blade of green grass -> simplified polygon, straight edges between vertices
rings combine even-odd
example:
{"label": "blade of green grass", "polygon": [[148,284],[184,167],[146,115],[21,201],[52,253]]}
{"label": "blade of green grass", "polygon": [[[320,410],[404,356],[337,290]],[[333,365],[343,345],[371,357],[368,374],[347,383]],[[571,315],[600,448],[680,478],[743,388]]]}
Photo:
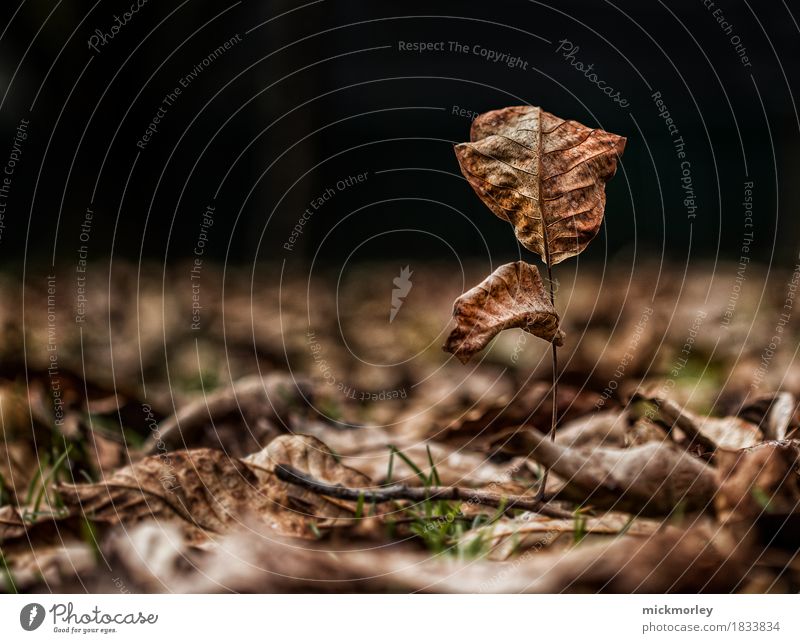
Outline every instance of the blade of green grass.
{"label": "blade of green grass", "polygon": [[0,564],[2,564],[2,572],[7,593],[11,594],[15,594],[19,593],[15,582],[14,581],[13,575],[2,552],[0,552]]}
{"label": "blade of green grass", "polygon": [[364,493],[363,492],[359,494],[355,514],[355,519],[359,519],[363,516],[363,512],[365,499]]}
{"label": "blade of green grass", "polygon": [[431,471],[430,478],[436,486],[441,486],[441,480],[434,462],[430,448],[430,446],[426,444],[426,450],[429,464]]}
{"label": "blade of green grass", "polygon": [[49,466],[49,454],[45,453],[43,458],[39,465],[36,475],[33,476],[28,486],[25,499],[25,505],[29,505],[32,503],[37,484],[44,477],[44,469]]}
{"label": "blade of green grass", "polygon": [[395,455],[408,465],[423,483],[425,487],[430,486],[428,479],[423,472],[413,461],[391,444],[389,447]]}
{"label": "blade of green grass", "polygon": [[47,487],[55,476],[56,476],[64,462],[66,461],[72,448],[71,443],[54,463],[45,479],[43,479],[42,484],[34,504],[34,512],[38,513],[41,502],[47,491]]}
{"label": "blade of green grass", "polygon": [[387,486],[392,483],[394,467],[394,461],[395,453],[393,447],[390,446],[390,453],[387,470],[386,481]]}
{"label": "blade of green grass", "polygon": [[573,532],[573,545],[577,545],[587,536],[586,525],[586,517],[577,510],[576,510],[575,514]]}

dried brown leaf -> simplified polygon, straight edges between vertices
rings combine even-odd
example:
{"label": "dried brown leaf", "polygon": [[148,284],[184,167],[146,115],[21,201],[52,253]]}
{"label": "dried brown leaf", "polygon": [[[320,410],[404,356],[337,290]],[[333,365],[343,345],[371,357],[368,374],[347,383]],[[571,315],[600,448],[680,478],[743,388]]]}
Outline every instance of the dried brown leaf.
{"label": "dried brown leaf", "polygon": [[61,485],[60,490],[72,513],[81,512],[95,522],[132,524],[150,517],[166,521],[179,519],[190,541],[202,541],[210,534],[223,533],[240,524],[244,516],[252,514],[283,534],[309,537],[313,535],[312,521],[318,527],[331,527],[339,519],[353,514],[346,502],[328,500],[279,481],[273,473],[275,463],[288,464],[314,473],[325,482],[369,485],[369,478],[341,464],[321,441],[309,436],[280,436],[262,451],[244,459],[233,458],[218,450],[200,449],[172,452],[146,458],[113,474],[101,483],[91,484]]}
{"label": "dried brown leaf", "polygon": [[5,556],[9,574],[8,578],[3,578],[6,574],[4,568],[0,573],[0,590],[5,583],[5,589],[12,589],[8,586],[13,584],[13,591],[38,593],[52,590],[54,584],[64,591],[69,591],[65,587],[71,587],[71,591],[86,591],[78,584],[81,577],[97,569],[96,553],[92,545],[72,536],[51,543],[41,544],[34,548],[21,548]]}
{"label": "dried brown leaf", "polygon": [[224,532],[246,511],[265,516],[274,514],[274,509],[267,495],[259,491],[259,481],[255,473],[239,460],[230,457],[221,451],[210,449],[196,449],[168,453],[143,459],[112,474],[99,484],[62,484],[60,490],[68,507],[74,512],[81,512],[95,522],[132,524],[151,517],[166,521],[181,519],[190,540],[203,540],[207,534]]}
{"label": "dried brown leaf", "polygon": [[0,465],[0,503],[8,500],[20,504],[24,502],[28,487],[39,475],[40,462],[37,455],[43,456],[50,448],[53,442],[52,420],[41,409],[45,404],[40,400],[45,395],[37,385],[27,393],[17,385],[0,384]]}
{"label": "dried brown leaf", "polygon": [[784,440],[790,429],[797,426],[795,415],[799,405],[794,395],[788,392],[783,391],[772,394],[761,396],[751,401],[736,414],[742,418],[759,425],[764,434],[766,440]]}
{"label": "dried brown leaf", "polygon": [[[157,570],[149,569],[144,552],[130,553],[121,537],[117,544],[119,559],[127,577],[148,578],[150,591],[195,592],[411,592],[480,593],[642,592],[647,593],[710,591],[727,592],[735,589],[749,569],[742,559],[742,548],[720,536],[708,536],[707,530],[668,528],[649,537],[625,536],[603,543],[576,547],[566,552],[527,552],[508,562],[456,560],[452,557],[423,555],[401,545],[359,547],[358,541],[330,552],[316,543],[283,540],[275,533],[237,532],[222,539],[218,548],[208,553],[189,552],[189,562],[182,562],[187,555],[168,543],[162,548],[173,557],[160,563]],[[150,528],[149,538],[167,538],[158,528]],[[152,572],[165,569],[165,576],[154,578]]]}
{"label": "dried brown leaf", "polygon": [[582,520],[551,518],[527,513],[514,519],[504,518],[486,526],[468,532],[461,541],[466,545],[478,538],[484,546],[489,546],[488,559],[502,561],[532,548],[537,551],[552,545],[566,534],[572,543],[575,530],[580,526],[585,534],[600,535],[619,535],[623,533],[629,536],[651,537],[662,525],[661,521],[633,517],[626,514],[612,512],[598,517],[587,517]]}
{"label": "dried brown leaf", "polygon": [[[513,395],[485,399],[462,413],[456,418],[448,417],[440,418],[436,424],[435,438],[456,445],[485,450],[487,443],[496,443],[496,438],[500,432],[509,427],[516,429],[522,426],[540,427],[549,425],[552,412],[551,383],[536,382],[519,390]],[[596,408],[600,395],[585,388],[578,388],[565,384],[560,384],[558,389],[557,412],[561,422],[578,421]]]}
{"label": "dried brown leaf", "polygon": [[23,536],[26,532],[26,523],[22,515],[22,510],[12,505],[0,506],[0,543]]}
{"label": "dried brown leaf", "polygon": [[[307,382],[297,380],[283,373],[273,373],[264,377],[248,376],[235,381],[232,386],[219,389],[187,404],[162,422],[146,444],[145,451],[149,453],[179,448],[207,446],[213,448],[222,448],[235,455],[245,455],[266,444],[281,432],[280,427],[285,426],[290,409],[304,407],[312,397],[312,391]],[[221,430],[226,423],[233,424],[233,430],[226,432]]]}
{"label": "dried brown leaf", "polygon": [[761,432],[755,425],[740,418],[731,416],[722,418],[708,417],[700,417],[690,413],[684,412],[693,422],[686,427],[696,427],[696,431],[693,435],[687,431],[691,437],[713,449],[737,450],[751,447],[764,440]]}
{"label": "dried brown leaf", "polygon": [[274,473],[275,465],[289,465],[321,481],[348,487],[368,487],[372,485],[371,479],[359,471],[341,464],[337,457],[323,442],[312,436],[286,435],[275,439],[264,449],[243,459],[246,464],[258,474],[274,502],[281,507],[292,509],[315,521],[318,527],[332,527],[338,518],[347,519],[352,518],[355,510],[354,503],[321,496],[306,489],[278,480]]}
{"label": "dried brown leaf", "polygon": [[613,509],[652,515],[666,515],[681,505],[685,510],[704,509],[710,505],[716,490],[716,483],[713,470],[701,460],[667,442],[653,442],[627,449],[606,449],[602,448],[576,449],[554,443],[532,428],[529,434],[534,443],[533,458],[548,467],[566,482],[564,493],[577,501]]}
{"label": "dried brown leaf", "polygon": [[[686,531],[674,528],[665,530],[646,538],[627,536],[604,543],[576,548],[542,571],[536,581],[536,592],[581,592],[646,593],[729,592],[736,588],[748,571],[743,549],[726,537],[703,525]],[[490,591],[503,592],[513,591],[514,586],[524,586],[524,579],[515,574]]]}
{"label": "dried brown leaf", "polygon": [[660,442],[668,438],[667,430],[660,424],[647,417],[639,417],[627,431],[625,438],[625,446],[629,447],[655,441]]}
{"label": "dried brown leaf", "polygon": [[731,416],[720,418],[699,416],[683,408],[675,402],[666,398],[655,396],[651,396],[645,391],[638,391],[634,397],[650,402],[656,406],[658,414],[667,425],[680,429],[691,441],[699,444],[711,451],[718,449],[737,450],[754,446],[763,440],[763,435],[757,426],[739,417]]}
{"label": "dried brown leaf", "polygon": [[[428,448],[443,486],[457,485],[475,487],[491,483],[499,484],[511,480],[513,474],[526,475],[525,471],[520,472],[511,464],[502,465],[487,459],[483,453],[457,449],[435,442],[430,441],[406,446],[396,445],[410,460],[418,465],[425,475],[430,475],[431,471],[428,462]],[[360,455],[346,456],[341,459],[344,463],[368,474],[375,483],[384,483],[387,474],[391,452],[385,445],[378,450],[366,451]],[[422,484],[418,476],[404,460],[393,457],[392,476],[393,481],[415,486]]]}
{"label": "dried brown leaf", "polygon": [[535,106],[516,106],[488,112],[474,119],[471,130],[471,142],[457,145],[455,150],[463,173],[482,200],[497,216],[513,225],[517,238],[528,249],[539,254],[547,265],[556,264],[583,251],[600,229],[605,205],[605,183],[615,175],[618,157],[624,150],[626,139],[599,129],[591,129],[573,120],[565,121]]}
{"label": "dried brown leaf", "polygon": [[[763,443],[751,449],[721,454],[718,472],[719,491],[715,499],[715,507],[721,520],[729,524],[737,525],[747,532],[754,523],[765,537],[765,542],[770,542],[774,538],[784,539],[787,531],[791,532],[791,544],[793,551],[797,546],[797,528],[800,523],[800,477],[798,466],[798,443],[792,441]],[[779,537],[779,531],[785,532]]]}
{"label": "dried brown leaf", "polygon": [[465,364],[475,353],[481,351],[500,331],[512,328],[520,328],[530,333],[559,345],[563,344],[563,332],[559,330],[559,318],[545,291],[537,268],[523,261],[502,265],[480,284],[460,296],[454,303],[453,315],[457,325],[447,339],[443,350],[453,353]]}
{"label": "dried brown leaf", "polygon": [[605,446],[621,447],[626,446],[627,416],[624,412],[616,411],[601,411],[585,415],[563,424],[558,431],[558,440],[560,444],[570,447]]}

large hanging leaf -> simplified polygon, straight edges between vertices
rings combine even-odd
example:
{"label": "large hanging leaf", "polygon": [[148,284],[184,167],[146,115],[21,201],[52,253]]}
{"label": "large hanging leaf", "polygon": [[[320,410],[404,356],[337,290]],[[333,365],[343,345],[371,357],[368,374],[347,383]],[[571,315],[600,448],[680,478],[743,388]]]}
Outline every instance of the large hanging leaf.
{"label": "large hanging leaf", "polygon": [[598,129],[591,129],[575,121],[565,121],[535,106],[516,106],[488,112],[475,119],[471,129],[471,142],[457,145],[455,150],[463,173],[483,201],[496,215],[512,224],[518,239],[528,249],[539,254],[544,262],[553,265],[582,252],[597,233],[602,222],[605,204],[605,183],[615,175],[618,158],[625,148],[626,138]]}
{"label": "large hanging leaf", "polygon": [[477,352],[483,349],[493,337],[503,330],[511,328],[521,328],[530,333],[559,345],[563,343],[564,334],[559,329],[559,317],[546,295],[537,267],[522,261],[502,265],[481,283],[455,300],[453,313],[457,326],[450,334],[443,348],[465,363]]}

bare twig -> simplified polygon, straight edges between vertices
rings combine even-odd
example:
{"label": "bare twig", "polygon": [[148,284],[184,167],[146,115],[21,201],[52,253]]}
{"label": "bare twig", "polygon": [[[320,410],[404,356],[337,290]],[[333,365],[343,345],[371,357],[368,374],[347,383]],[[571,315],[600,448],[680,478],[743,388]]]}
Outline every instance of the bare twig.
{"label": "bare twig", "polygon": [[573,514],[530,496],[507,495],[460,487],[410,487],[403,484],[396,484],[380,488],[352,488],[327,483],[317,480],[306,473],[286,464],[276,464],[275,473],[280,480],[303,487],[321,495],[344,500],[382,503],[395,500],[406,500],[416,502],[422,502],[428,500],[449,500],[466,502],[477,505],[520,509],[535,512],[552,517],[573,519]]}

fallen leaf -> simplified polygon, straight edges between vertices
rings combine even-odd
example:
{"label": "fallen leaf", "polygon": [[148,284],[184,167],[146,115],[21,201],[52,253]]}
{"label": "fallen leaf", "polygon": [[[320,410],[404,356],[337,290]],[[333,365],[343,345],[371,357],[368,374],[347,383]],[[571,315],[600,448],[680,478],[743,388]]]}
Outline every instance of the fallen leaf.
{"label": "fallen leaf", "polygon": [[[429,436],[462,447],[485,449],[486,442],[494,442],[498,433],[509,427],[516,429],[522,426],[549,426],[552,412],[551,383],[535,382],[518,390],[514,394],[484,400],[468,409],[455,418],[438,418]],[[598,393],[561,383],[558,390],[557,409],[559,423],[577,420],[594,410],[600,397]]]}
{"label": "fallen leaf", "polygon": [[647,417],[640,417],[627,429],[625,437],[625,446],[629,447],[644,444],[650,442],[661,442],[668,438],[667,430],[660,424]]}
{"label": "fallen leaf", "polygon": [[[404,545],[392,544],[377,548],[355,542],[329,550],[320,543],[287,540],[274,533],[238,532],[224,537],[212,553],[176,551],[172,543],[164,543],[163,552],[173,551],[171,560],[165,560],[157,569],[168,570],[165,577],[154,578],[142,552],[130,553],[122,537],[116,544],[127,577],[149,577],[148,591],[195,592],[331,592],[522,593],[605,592],[642,593],[730,592],[741,582],[750,567],[743,560],[743,549],[720,535],[708,535],[709,530],[668,528],[649,537],[625,536],[603,543],[576,547],[566,552],[526,552],[509,562],[463,561],[442,555],[423,555]],[[147,535],[151,538],[168,538],[152,527]]]}
{"label": "fallen leaf", "polygon": [[[683,412],[692,422],[682,427],[690,436],[712,449],[738,450],[754,446],[763,440],[763,436],[756,426],[740,418],[734,417],[715,418],[711,417],[700,417],[687,412]],[[695,430],[694,434],[690,430]]]}
{"label": "fallen leaf", "polygon": [[328,446],[315,437],[299,435],[284,435],[275,439],[265,449],[242,460],[257,473],[268,490],[271,498],[280,507],[293,509],[316,523],[316,527],[332,527],[339,518],[352,519],[356,508],[355,503],[321,496],[301,487],[280,481],[275,475],[275,465],[289,465],[308,474],[317,480],[349,487],[368,487],[372,485],[370,478],[359,471],[342,464]]}
{"label": "fallen leaf", "polygon": [[794,395],[785,391],[763,396],[752,400],[736,414],[742,418],[759,425],[764,434],[766,440],[784,440],[790,428],[796,427],[795,414],[798,408],[797,401]]}
{"label": "fallen leaf", "polygon": [[576,529],[580,529],[585,534],[609,535],[652,536],[662,525],[661,521],[639,518],[620,513],[610,513],[597,517],[586,517],[582,519],[568,519],[550,518],[530,513],[526,513],[514,519],[505,518],[483,527],[470,531],[463,537],[462,542],[465,546],[476,540],[489,549],[488,559],[502,561],[533,548],[538,551],[553,544],[566,534],[572,543]]}
{"label": "fallen leaf", "polygon": [[340,462],[363,473],[376,484],[384,483],[392,459],[393,481],[413,485],[422,484],[415,472],[403,459],[392,455],[391,445],[395,447],[420,468],[427,476],[431,473],[428,458],[429,450],[436,467],[439,478],[444,485],[479,486],[493,481],[509,479],[508,467],[491,461],[478,451],[455,450],[449,445],[426,439],[424,434],[417,439],[401,435],[392,435],[382,427],[367,427],[356,429],[341,429],[320,421],[299,420],[296,427],[306,435],[311,435],[321,440],[337,454]]}
{"label": "fallen leaf", "polygon": [[145,458],[112,474],[101,482],[94,484],[62,484],[59,489],[69,509],[85,515],[94,522],[114,524],[119,523],[132,524],[148,518],[156,518],[166,521],[181,519],[189,540],[202,541],[210,534],[225,532],[243,513],[249,511],[262,516],[273,516],[274,508],[268,496],[258,490],[259,481],[255,473],[239,460],[230,457],[220,450],[198,449],[172,452]]}
{"label": "fallen leaf", "polygon": [[[723,534],[703,525],[684,531],[673,527],[646,538],[626,536],[604,543],[575,548],[552,563],[550,567],[542,569],[542,562],[537,566],[541,571],[536,579],[533,591],[552,593],[559,592],[574,592],[649,593],[729,592],[736,588],[747,573],[749,568],[742,549]],[[497,586],[485,591],[502,592],[514,591],[514,587],[525,588],[525,579],[514,573]],[[522,569],[521,572],[531,574],[531,570]],[[517,564],[516,559],[507,565]]]}
{"label": "fallen leaf", "polygon": [[600,411],[583,416],[561,425],[557,434],[559,443],[567,447],[605,446],[622,447],[626,446],[627,422],[627,417],[624,412],[616,411]]}
{"label": "fallen leaf", "polygon": [[[399,450],[422,470],[425,475],[430,475],[431,471],[428,461],[429,448],[439,478],[442,484],[448,486],[458,485],[476,487],[489,483],[501,483],[510,481],[513,475],[523,477],[529,473],[510,463],[500,464],[487,459],[483,453],[457,449],[435,442],[428,442],[421,444],[414,444],[407,447],[398,446]],[[367,474],[376,483],[385,483],[391,451],[385,446],[377,450],[366,451],[361,454],[343,457],[342,462]],[[418,476],[404,460],[395,456],[393,460],[393,470],[392,481],[414,486],[422,484]],[[528,477],[532,484],[533,475]]]}
{"label": "fallen leaf", "polygon": [[22,536],[26,533],[26,522],[23,518],[23,510],[17,507],[10,505],[0,506],[0,543]]}
{"label": "fallen leaf", "polygon": [[656,406],[656,413],[669,427],[677,427],[692,441],[700,444],[708,450],[713,451],[717,449],[736,450],[752,447],[763,440],[763,435],[757,426],[739,417],[731,416],[722,418],[708,417],[702,417],[683,408],[673,401],[664,397],[652,396],[645,392],[641,391],[634,394],[634,398],[644,400]]}
{"label": "fallen leaf", "polygon": [[[741,523],[748,526],[768,515],[788,517],[796,516],[792,525],[796,525],[800,510],[800,476],[798,472],[798,443],[794,441],[766,442],[751,449],[721,455],[717,474],[719,489],[715,501],[717,513],[722,521],[730,523]],[[795,532],[791,538],[795,550],[797,545]],[[769,533],[767,537],[774,537],[777,533]]]}
{"label": "fallen leaf", "polygon": [[[172,449],[205,446],[213,448],[222,448],[235,455],[245,455],[266,444],[280,433],[287,424],[290,409],[306,407],[312,397],[311,387],[305,382],[296,380],[283,373],[274,373],[264,377],[250,376],[239,379],[232,386],[215,391],[183,406],[172,416],[165,419],[152,434],[145,446],[145,452],[151,454]],[[227,422],[235,428],[226,435],[220,427]]]}
{"label": "fallen leaf", "polygon": [[94,522],[131,524],[149,518],[180,522],[190,542],[203,542],[209,535],[223,533],[241,524],[244,517],[251,514],[285,535],[314,537],[314,527],[325,528],[338,524],[338,518],[353,517],[352,505],[338,500],[329,500],[282,482],[274,475],[274,464],[281,463],[313,471],[325,482],[370,485],[366,476],[340,464],[324,444],[311,436],[280,436],[261,451],[245,459],[233,458],[218,450],[200,449],[172,452],[145,458],[118,471],[98,484],[63,484],[58,487],[72,513],[81,513]]}
{"label": "fallen leaf", "polygon": [[[115,578],[124,577],[127,590],[131,592],[147,592],[154,593],[176,591],[175,582],[198,569],[203,560],[213,549],[200,549],[187,544],[180,529],[174,524],[151,520],[131,526],[112,528],[105,541],[104,556],[112,565],[113,569],[123,569],[125,574],[115,574]],[[97,580],[96,592],[111,593],[120,589],[113,585],[110,578],[102,577]],[[227,537],[220,537],[215,544],[224,547]]]}
{"label": "fallen leaf", "polygon": [[12,585],[15,592],[42,593],[50,591],[53,585],[73,593],[87,590],[80,583],[80,578],[98,568],[95,550],[93,546],[74,537],[70,537],[46,544],[41,544],[35,548],[28,548],[6,556],[7,571],[0,567],[0,589],[3,589],[3,584]]}
{"label": "fallen leaf", "polygon": [[517,238],[528,249],[539,254],[546,264],[553,265],[582,252],[597,233],[602,222],[605,204],[605,183],[615,175],[618,157],[624,150],[626,139],[599,129],[592,129],[572,120],[565,121],[534,106],[515,106],[485,113],[473,120],[470,143],[457,144],[455,151],[463,173],[477,193],[494,214],[513,225]]}
{"label": "fallen leaf", "polygon": [[534,443],[532,457],[549,468],[566,482],[564,494],[587,504],[648,515],[666,515],[680,506],[687,510],[701,510],[707,508],[713,500],[716,486],[713,470],[701,460],[692,456],[668,442],[653,442],[627,449],[609,449],[601,448],[575,449],[552,442],[532,428],[529,434]]}
{"label": "fallen leaf", "polygon": [[28,490],[40,477],[40,466],[47,469],[46,459],[54,442],[54,432],[52,428],[52,420],[43,413],[36,411],[44,405],[37,398],[44,396],[39,387],[32,387],[28,393],[19,385],[1,384],[0,389],[0,448],[0,505],[10,501],[20,505],[30,499]]}
{"label": "fallen leaf", "polygon": [[502,265],[481,283],[456,299],[453,310],[456,326],[445,342],[444,350],[452,353],[465,364],[475,353],[481,351],[500,331],[512,328],[520,328],[536,336],[559,345],[563,344],[563,333],[559,329],[559,318],[545,291],[537,268],[523,261]]}
{"label": "fallen leaf", "polygon": [[49,591],[52,582],[64,588],[68,582],[96,567],[95,544],[87,535],[84,522],[62,511],[52,512],[42,508],[37,510],[32,507],[16,507],[7,505],[0,508],[0,592],[5,584],[8,591]]}

